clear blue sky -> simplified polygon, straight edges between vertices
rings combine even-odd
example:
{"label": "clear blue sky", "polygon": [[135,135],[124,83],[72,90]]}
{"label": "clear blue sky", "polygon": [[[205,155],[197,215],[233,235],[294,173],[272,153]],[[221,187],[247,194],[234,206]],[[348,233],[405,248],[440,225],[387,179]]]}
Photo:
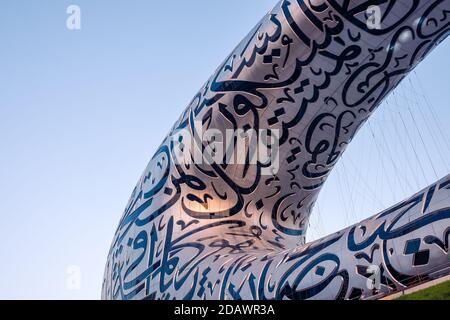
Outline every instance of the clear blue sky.
{"label": "clear blue sky", "polygon": [[[161,140],[195,93],[230,51],[274,4],[276,0],[119,1],[93,0],[51,1],[2,0],[0,4],[0,226],[0,298],[18,298],[99,299],[104,265],[117,223],[134,185]],[[427,176],[409,186],[398,185],[387,157],[370,156],[367,145],[374,141],[372,135],[365,127],[345,156],[350,159],[334,173],[319,200],[320,215],[313,216],[311,237],[316,238],[365,217],[424,186],[436,179],[430,169],[425,168]],[[448,73],[450,69],[450,41],[447,41],[418,68],[412,84],[417,86],[420,77],[423,87],[419,93],[428,97],[444,125],[450,120]],[[390,114],[398,107],[407,119],[409,115],[400,98],[373,116],[373,130],[378,137],[385,127],[393,132],[395,126],[388,127]],[[66,28],[66,7],[75,3],[81,7],[82,30],[71,31]],[[81,269],[81,290],[66,290],[66,267],[77,264]],[[366,177],[371,190],[381,199],[377,204],[364,199],[373,196],[366,192],[353,192],[354,199],[342,199],[343,190],[357,188]],[[430,151],[438,176],[448,174],[444,161],[450,157],[449,150]],[[353,162],[363,161],[365,166],[360,167],[362,178],[356,180],[350,174]],[[410,176],[420,167],[420,160],[409,168],[402,168],[401,175]],[[402,150],[394,144],[406,145],[405,136],[395,139],[392,149]],[[406,86],[398,90],[400,96],[411,97],[410,88]],[[425,129],[424,138],[431,145]]]}

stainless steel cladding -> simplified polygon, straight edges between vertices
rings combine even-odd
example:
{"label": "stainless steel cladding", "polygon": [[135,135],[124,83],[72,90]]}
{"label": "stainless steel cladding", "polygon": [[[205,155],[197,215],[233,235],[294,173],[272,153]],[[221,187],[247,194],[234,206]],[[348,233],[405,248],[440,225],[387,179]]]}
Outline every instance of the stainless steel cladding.
{"label": "stainless steel cladding", "polygon": [[[279,2],[234,50],[194,97],[158,149],[139,180],[123,213],[109,253],[103,282],[102,299],[356,299],[407,287],[415,281],[432,277],[450,266],[448,255],[450,224],[450,176],[389,209],[344,230],[311,243],[304,243],[311,210],[326,179],[351,140],[385,97],[428,53],[446,37],[450,29],[450,0],[351,1],[337,0],[288,0]],[[266,146],[267,158],[253,157],[262,146]],[[232,144],[240,137],[244,137],[242,143]],[[274,145],[263,143],[266,138]]]}

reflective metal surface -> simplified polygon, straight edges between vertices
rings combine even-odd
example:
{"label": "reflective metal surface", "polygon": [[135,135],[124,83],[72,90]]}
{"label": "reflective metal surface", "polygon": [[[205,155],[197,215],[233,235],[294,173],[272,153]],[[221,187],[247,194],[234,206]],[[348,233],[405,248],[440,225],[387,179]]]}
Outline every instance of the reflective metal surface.
{"label": "reflective metal surface", "polygon": [[[450,176],[390,209],[347,229],[312,243],[305,244],[305,235],[311,210],[328,175],[354,136],[388,93],[446,36],[450,29],[450,0],[430,1],[407,0],[399,1],[292,0],[280,2],[249,34],[235,49],[199,91],[156,152],[137,184],[121,219],[108,256],[101,298],[109,299],[343,299],[367,297],[375,293],[367,279],[378,278],[380,291],[387,292],[408,286],[419,276],[423,279],[450,264],[447,256],[450,227]],[[193,137],[199,136],[199,131],[213,128],[224,132],[228,129],[269,129],[279,133],[279,168],[268,175],[262,163],[212,164],[175,163],[173,138],[179,130],[188,130]],[[366,18],[372,4],[377,4],[380,15],[379,26]],[[207,147],[204,141],[194,139],[194,146],[189,146],[187,160],[197,149]]]}

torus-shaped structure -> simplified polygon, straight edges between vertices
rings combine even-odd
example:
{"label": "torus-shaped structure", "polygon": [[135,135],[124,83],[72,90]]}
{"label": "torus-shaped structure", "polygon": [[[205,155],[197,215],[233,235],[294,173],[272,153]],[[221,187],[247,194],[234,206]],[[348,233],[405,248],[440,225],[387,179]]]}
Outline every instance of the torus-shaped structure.
{"label": "torus-shaped structure", "polygon": [[[450,0],[282,0],[275,6],[234,50],[194,97],[173,127],[149,163],[133,191],[116,231],[108,256],[101,298],[110,299],[346,299],[368,298],[377,292],[369,285],[378,271],[379,292],[385,293],[406,288],[419,279],[431,279],[450,266],[448,255],[450,227],[450,175],[402,202],[357,224],[313,242],[305,244],[305,235],[311,210],[326,179],[351,140],[390,91],[448,35],[450,28]],[[212,161],[200,163],[193,161],[195,151],[207,149],[211,142],[200,135],[208,129],[277,132],[279,168],[268,172],[266,163],[249,161],[250,144],[238,153],[246,159],[241,163]],[[193,137],[193,144],[185,144],[174,136],[183,129]],[[174,161],[180,145],[185,155],[184,161]]]}

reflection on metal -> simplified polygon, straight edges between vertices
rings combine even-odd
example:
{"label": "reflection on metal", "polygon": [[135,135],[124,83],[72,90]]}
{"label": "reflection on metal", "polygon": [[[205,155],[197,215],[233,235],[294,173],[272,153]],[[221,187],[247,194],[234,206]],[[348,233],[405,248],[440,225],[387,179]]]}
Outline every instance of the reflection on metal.
{"label": "reflection on metal", "polygon": [[[356,133],[388,93],[446,36],[450,29],[450,0],[353,1],[335,0],[286,0],[279,3],[234,50],[195,96],[153,157],[134,190],[120,222],[109,253],[104,278],[102,298],[109,299],[355,299],[375,294],[371,284],[375,283],[381,293],[406,287],[418,278],[432,277],[436,271],[449,266],[448,253],[450,226],[450,175],[397,205],[358,224],[314,242],[305,244],[305,234],[311,209],[326,178]],[[198,130],[195,121],[200,121],[202,129],[264,129],[279,130],[280,169],[272,175],[262,174],[262,164],[174,164],[172,137],[179,129],[187,129],[194,137]],[[373,29],[367,21],[366,11],[375,2],[381,14],[379,27]],[[203,141],[196,139],[194,148],[202,148]]]}

